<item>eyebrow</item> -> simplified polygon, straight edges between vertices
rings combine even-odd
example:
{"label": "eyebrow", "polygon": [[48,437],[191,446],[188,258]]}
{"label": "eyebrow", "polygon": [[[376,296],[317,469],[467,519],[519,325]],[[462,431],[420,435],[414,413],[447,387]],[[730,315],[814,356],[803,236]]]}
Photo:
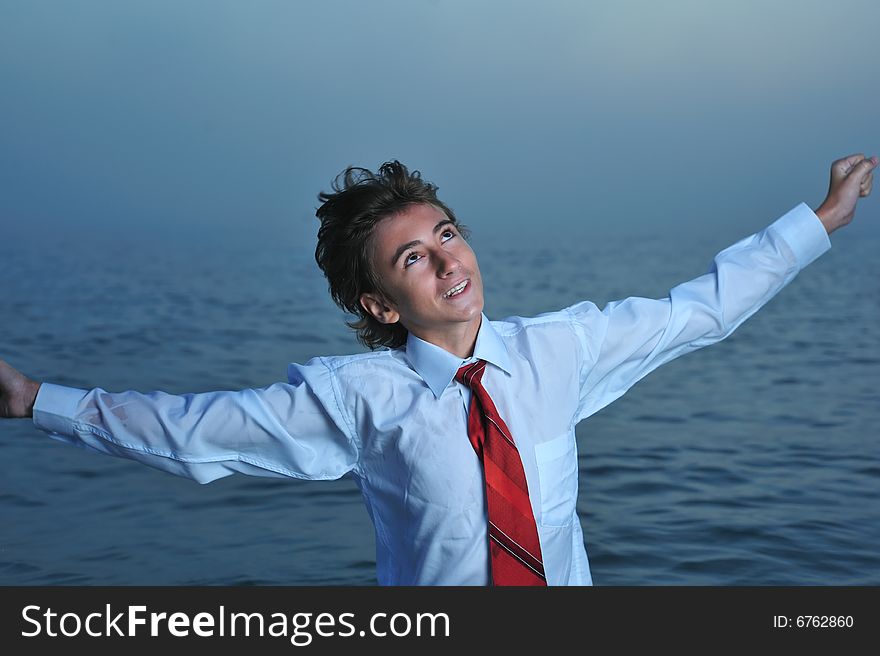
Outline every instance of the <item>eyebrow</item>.
{"label": "eyebrow", "polygon": [[[422,243],[421,240],[413,240],[398,247],[393,256],[391,262],[391,267],[395,266],[401,255],[407,250]],[[446,225],[455,225],[451,219],[447,218],[437,223],[434,227],[432,233],[436,234],[440,229]]]}

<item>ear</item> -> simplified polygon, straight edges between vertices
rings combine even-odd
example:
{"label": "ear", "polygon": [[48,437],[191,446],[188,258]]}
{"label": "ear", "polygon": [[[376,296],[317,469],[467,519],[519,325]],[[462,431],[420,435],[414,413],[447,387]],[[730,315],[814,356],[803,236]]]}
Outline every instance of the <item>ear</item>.
{"label": "ear", "polygon": [[386,324],[392,324],[397,322],[400,317],[399,313],[381,296],[373,293],[365,293],[360,296],[360,304],[368,314],[372,316],[381,323]]}

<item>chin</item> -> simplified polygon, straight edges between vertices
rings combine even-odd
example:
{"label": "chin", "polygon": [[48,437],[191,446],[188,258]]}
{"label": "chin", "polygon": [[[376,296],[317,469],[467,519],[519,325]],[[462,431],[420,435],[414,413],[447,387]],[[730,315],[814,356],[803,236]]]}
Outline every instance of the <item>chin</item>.
{"label": "chin", "polygon": [[481,314],[483,307],[481,303],[480,305],[469,308],[465,311],[469,321],[478,318]]}

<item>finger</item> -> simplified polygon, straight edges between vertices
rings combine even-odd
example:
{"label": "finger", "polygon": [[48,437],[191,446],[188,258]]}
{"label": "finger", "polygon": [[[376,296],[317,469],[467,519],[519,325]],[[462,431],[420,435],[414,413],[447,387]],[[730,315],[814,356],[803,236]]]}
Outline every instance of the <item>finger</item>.
{"label": "finger", "polygon": [[856,178],[861,180],[863,176],[867,176],[876,166],[878,161],[876,156],[871,158],[864,158],[852,167],[850,171],[847,175],[854,175]]}
{"label": "finger", "polygon": [[865,159],[864,153],[855,153],[839,159],[834,162],[833,166],[846,172],[856,164]]}
{"label": "finger", "polygon": [[864,155],[860,153],[856,153],[834,161],[831,167],[831,178],[832,184],[838,183],[847,178],[852,171],[855,165],[864,160]]}

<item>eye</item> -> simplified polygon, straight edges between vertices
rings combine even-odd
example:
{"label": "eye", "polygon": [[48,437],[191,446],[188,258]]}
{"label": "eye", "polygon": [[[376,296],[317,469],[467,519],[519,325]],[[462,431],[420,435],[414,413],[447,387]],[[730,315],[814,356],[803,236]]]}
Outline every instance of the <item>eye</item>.
{"label": "eye", "polygon": [[[405,268],[419,261],[422,256],[415,252],[411,252],[403,258],[403,264]],[[441,243],[445,243],[458,235],[452,229],[446,229],[441,235]]]}

